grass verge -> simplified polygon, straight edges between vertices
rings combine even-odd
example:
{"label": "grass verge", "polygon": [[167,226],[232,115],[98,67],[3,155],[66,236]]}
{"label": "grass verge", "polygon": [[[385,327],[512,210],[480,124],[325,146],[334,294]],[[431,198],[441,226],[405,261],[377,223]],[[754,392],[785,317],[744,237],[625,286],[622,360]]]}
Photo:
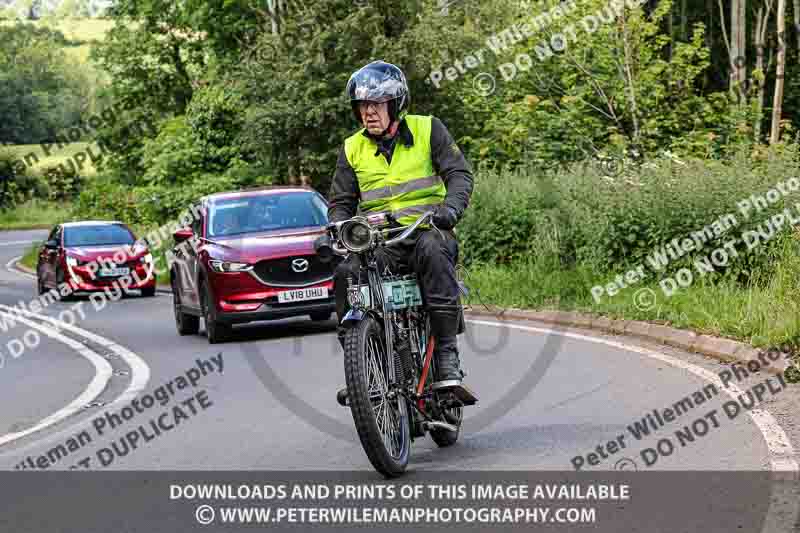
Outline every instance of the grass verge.
{"label": "grass verge", "polygon": [[[155,263],[157,284],[167,287],[170,285],[170,280],[167,257],[167,252],[171,250],[174,244],[171,238],[161,243],[155,242],[150,242],[150,249]],[[148,227],[139,225],[130,227],[138,239],[144,237],[153,231],[157,231],[159,226]]]}
{"label": "grass verge", "polygon": [[561,310],[593,313],[617,319],[649,321],[716,336],[731,338],[762,347],[779,345],[785,342],[797,342],[800,337],[800,275],[798,271],[800,257],[794,254],[783,259],[778,266],[776,274],[765,283],[740,286],[730,282],[711,284],[701,280],[668,296],[654,279],[624,289],[612,297],[604,296],[598,304],[592,296],[591,287],[610,282],[616,274],[601,274],[579,269],[557,269],[550,265],[519,262],[508,266],[478,265],[469,268],[466,283],[472,290],[468,303],[474,306],[484,303],[500,306],[540,310]]}
{"label": "grass verge", "polygon": [[39,250],[42,244],[41,242],[36,242],[30,246],[23,256],[19,262],[20,264],[29,268],[35,271],[37,264],[38,260]]}
{"label": "grass verge", "polygon": [[32,199],[24,203],[5,210],[0,210],[0,230],[31,229],[49,229],[53,226],[68,219],[70,212],[70,204],[50,202],[38,199]]}
{"label": "grass verge", "polygon": [[[69,160],[78,154],[90,149],[93,154],[101,153],[97,143],[81,142],[76,142],[64,145],[62,149],[55,145],[50,148],[50,156],[45,152],[41,145],[36,144],[30,145],[6,145],[5,149],[24,164],[26,168],[34,173],[48,167],[53,167],[63,164],[70,168]],[[96,169],[88,156],[78,171],[81,175],[87,177],[96,175]]]}

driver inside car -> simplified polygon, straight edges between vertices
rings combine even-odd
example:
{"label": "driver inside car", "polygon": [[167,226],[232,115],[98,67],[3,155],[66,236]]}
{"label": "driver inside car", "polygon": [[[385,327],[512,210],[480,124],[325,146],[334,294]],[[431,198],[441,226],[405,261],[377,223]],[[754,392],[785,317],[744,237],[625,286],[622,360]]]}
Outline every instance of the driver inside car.
{"label": "driver inside car", "polygon": [[273,223],[271,210],[264,202],[255,202],[250,209],[248,216],[248,225],[247,229],[251,231],[257,231],[270,228]]}
{"label": "driver inside car", "polygon": [[235,214],[232,210],[221,210],[217,215],[217,219],[215,222],[215,235],[220,236],[230,235],[239,231],[239,226]]}
{"label": "driver inside car", "polygon": [[[425,225],[404,243],[381,251],[378,261],[381,271],[388,267],[390,271],[411,270],[416,273],[426,308],[430,317],[439,384],[446,387],[460,385],[464,374],[460,365],[457,337],[463,330],[457,275],[458,244],[453,230],[467,208],[473,188],[473,176],[468,163],[444,124],[436,117],[407,114],[410,97],[405,75],[396,65],[375,60],[354,73],[346,86],[354,117],[364,127],[345,140],[340,152],[329,195],[329,221],[335,223],[352,218],[359,209],[364,214],[383,212],[391,215],[398,227],[411,225],[427,211],[434,210],[433,223],[440,231],[433,230]],[[349,309],[346,292],[349,276],[357,283],[358,257],[352,253],[335,271],[334,284],[337,314],[340,322]],[[339,340],[343,344],[345,330],[339,326]]]}

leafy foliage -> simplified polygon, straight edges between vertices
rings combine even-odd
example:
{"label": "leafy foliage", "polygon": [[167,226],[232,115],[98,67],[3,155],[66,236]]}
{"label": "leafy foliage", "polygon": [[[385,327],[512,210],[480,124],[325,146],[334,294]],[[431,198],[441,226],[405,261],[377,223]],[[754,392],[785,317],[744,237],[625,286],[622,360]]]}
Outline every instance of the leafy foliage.
{"label": "leafy foliage", "polygon": [[[602,168],[583,164],[551,172],[522,168],[512,170],[482,169],[472,203],[458,229],[466,263],[507,264],[530,260],[560,268],[584,267],[599,272],[620,273],[640,265],[659,275],[673,274],[682,267],[697,272],[696,261],[704,261],[716,248],[726,250],[727,260],[718,262],[707,279],[723,278],[736,282],[768,282],[785,247],[793,239],[788,221],[775,233],[767,222],[785,209],[792,208],[800,197],[800,191],[781,196],[779,201],[743,207],[753,194],[762,197],[771,189],[797,175],[800,168],[800,147],[770,150],[765,158],[742,156],[730,164],[704,160],[655,159],[638,166],[628,165],[618,177],[605,176]],[[669,255],[665,248],[692,236],[696,232],[704,232],[699,249],[691,249],[659,271],[651,262],[656,254]],[[734,242],[733,249],[725,248],[727,242]]]}
{"label": "leafy foliage", "polygon": [[16,144],[28,144],[41,142],[51,139],[54,134],[73,124],[79,118],[82,108],[87,105],[88,82],[82,74],[74,69],[61,48],[66,44],[65,37],[59,32],[29,24],[16,24],[11,26],[4,26],[0,34],[0,140]]}
{"label": "leafy foliage", "polygon": [[55,167],[46,167],[41,170],[41,176],[47,186],[48,193],[47,198],[51,201],[67,201],[73,199],[80,191],[86,180],[76,171],[74,166],[68,165],[62,165]]}
{"label": "leafy foliage", "polygon": [[48,193],[47,185],[35,175],[27,173],[24,168],[20,168],[18,160],[11,152],[0,150],[0,208],[9,208],[22,203],[33,197],[45,197]]}

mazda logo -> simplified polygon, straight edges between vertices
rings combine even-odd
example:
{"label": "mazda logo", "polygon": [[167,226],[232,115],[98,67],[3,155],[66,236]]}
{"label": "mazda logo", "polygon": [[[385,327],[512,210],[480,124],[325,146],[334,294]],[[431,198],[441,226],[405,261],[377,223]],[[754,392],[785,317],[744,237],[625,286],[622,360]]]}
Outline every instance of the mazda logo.
{"label": "mazda logo", "polygon": [[301,273],[307,271],[309,267],[309,261],[305,259],[301,258],[297,258],[292,261],[291,265],[294,272]]}

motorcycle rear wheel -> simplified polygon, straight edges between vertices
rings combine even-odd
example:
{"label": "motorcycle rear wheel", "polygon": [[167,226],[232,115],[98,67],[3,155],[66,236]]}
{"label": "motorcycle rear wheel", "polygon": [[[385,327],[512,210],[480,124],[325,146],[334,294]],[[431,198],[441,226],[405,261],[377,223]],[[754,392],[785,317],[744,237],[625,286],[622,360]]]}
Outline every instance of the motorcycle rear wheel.
{"label": "motorcycle rear wheel", "polygon": [[368,317],[346,332],[345,338],[344,357],[345,377],[350,408],[362,446],[374,468],[387,478],[403,475],[408,463],[410,454],[410,417],[405,399],[400,395],[388,399],[388,366],[394,362],[386,354],[383,326],[373,317]]}

